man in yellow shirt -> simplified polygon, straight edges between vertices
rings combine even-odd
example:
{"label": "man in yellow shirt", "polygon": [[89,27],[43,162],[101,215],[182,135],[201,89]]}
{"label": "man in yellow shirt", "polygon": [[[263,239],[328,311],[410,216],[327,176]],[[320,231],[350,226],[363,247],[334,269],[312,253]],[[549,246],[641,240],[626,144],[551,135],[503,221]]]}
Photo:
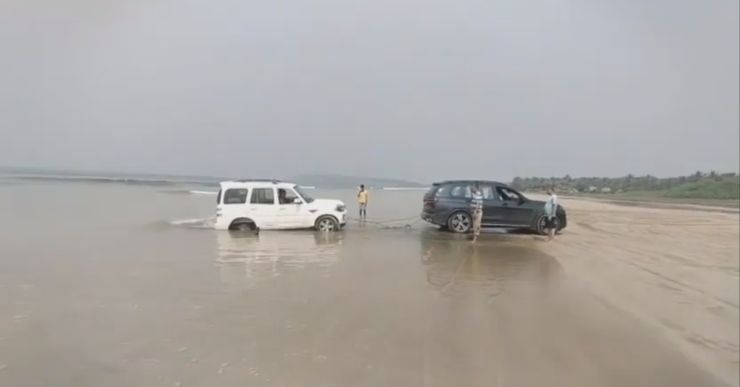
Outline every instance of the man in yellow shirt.
{"label": "man in yellow shirt", "polygon": [[359,214],[361,219],[366,218],[367,213],[366,212],[368,201],[368,192],[365,187],[364,185],[360,185],[360,189],[358,193],[357,198],[359,206]]}

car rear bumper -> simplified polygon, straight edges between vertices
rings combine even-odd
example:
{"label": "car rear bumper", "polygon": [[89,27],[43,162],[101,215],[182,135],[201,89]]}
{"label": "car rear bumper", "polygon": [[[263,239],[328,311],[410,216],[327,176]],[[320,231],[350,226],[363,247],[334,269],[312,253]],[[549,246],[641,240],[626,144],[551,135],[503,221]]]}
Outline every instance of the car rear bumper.
{"label": "car rear bumper", "polygon": [[423,211],[421,214],[421,218],[422,220],[435,225],[441,226],[445,226],[446,224],[446,217],[445,217],[433,212],[429,212]]}

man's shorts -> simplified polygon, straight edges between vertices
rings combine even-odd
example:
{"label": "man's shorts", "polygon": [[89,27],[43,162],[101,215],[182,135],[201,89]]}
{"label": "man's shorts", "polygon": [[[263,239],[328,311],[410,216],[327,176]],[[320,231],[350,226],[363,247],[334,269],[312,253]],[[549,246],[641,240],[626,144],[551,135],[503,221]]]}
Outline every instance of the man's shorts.
{"label": "man's shorts", "polygon": [[549,217],[545,219],[545,228],[550,229],[552,229],[556,227],[556,218],[554,217],[551,218]]}
{"label": "man's shorts", "polygon": [[359,208],[363,210],[367,208],[367,203],[359,203]]}

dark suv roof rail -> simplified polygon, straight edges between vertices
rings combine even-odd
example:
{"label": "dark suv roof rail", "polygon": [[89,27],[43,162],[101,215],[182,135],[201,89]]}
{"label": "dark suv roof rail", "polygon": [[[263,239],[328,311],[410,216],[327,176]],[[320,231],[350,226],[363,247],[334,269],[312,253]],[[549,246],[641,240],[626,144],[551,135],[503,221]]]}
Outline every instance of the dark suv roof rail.
{"label": "dark suv roof rail", "polygon": [[449,180],[433,183],[433,185],[437,185],[458,184],[491,184],[504,185],[504,184],[497,181],[487,180],[473,180],[467,179],[469,180]]}

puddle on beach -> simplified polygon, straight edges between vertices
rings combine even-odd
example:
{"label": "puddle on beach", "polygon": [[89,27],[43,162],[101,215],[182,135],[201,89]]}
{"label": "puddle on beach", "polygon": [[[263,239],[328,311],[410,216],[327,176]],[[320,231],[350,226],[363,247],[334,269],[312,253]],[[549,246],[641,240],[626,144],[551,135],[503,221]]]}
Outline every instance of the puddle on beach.
{"label": "puddle on beach", "polygon": [[322,233],[307,231],[286,231],[282,232],[264,231],[257,235],[250,232],[245,233],[229,232],[217,232],[218,253],[216,260],[222,282],[233,285],[244,284],[251,285],[254,281],[279,276],[288,271],[313,270],[327,268],[337,263],[340,258],[339,252],[342,246],[343,238],[342,233]]}
{"label": "puddle on beach", "polygon": [[465,237],[455,235],[440,233],[435,230],[430,230],[421,234],[422,263],[426,268],[427,280],[430,285],[445,293],[453,293],[462,291],[467,288],[483,288],[492,298],[503,293],[509,288],[523,284],[530,288],[544,289],[561,278],[563,271],[558,261],[535,246],[537,242],[513,236],[484,235],[478,244],[470,244]]}
{"label": "puddle on beach", "polygon": [[[337,233],[324,233],[309,231],[264,231],[258,234],[247,232],[215,232],[218,249],[216,260],[223,281],[233,284],[242,281],[248,282],[282,275],[289,271],[328,269],[343,260],[352,260],[353,256],[371,251],[379,257],[397,256],[393,246],[399,244],[408,244],[412,249],[418,244],[421,254],[415,252],[409,256],[420,256],[420,264],[426,274],[427,285],[445,294],[453,294],[464,289],[476,288],[487,291],[490,297],[495,297],[507,288],[506,282],[522,283],[530,287],[542,288],[556,280],[562,275],[562,268],[553,257],[532,246],[538,242],[519,237],[518,244],[506,240],[507,236],[493,233],[485,235],[477,245],[470,243],[468,236],[451,234],[428,228],[411,231],[385,230],[370,227],[358,230],[347,230]],[[179,222],[178,225],[199,228],[204,224],[201,220]],[[406,257],[398,257],[405,264],[413,262]],[[393,270],[397,263],[387,269]]]}

